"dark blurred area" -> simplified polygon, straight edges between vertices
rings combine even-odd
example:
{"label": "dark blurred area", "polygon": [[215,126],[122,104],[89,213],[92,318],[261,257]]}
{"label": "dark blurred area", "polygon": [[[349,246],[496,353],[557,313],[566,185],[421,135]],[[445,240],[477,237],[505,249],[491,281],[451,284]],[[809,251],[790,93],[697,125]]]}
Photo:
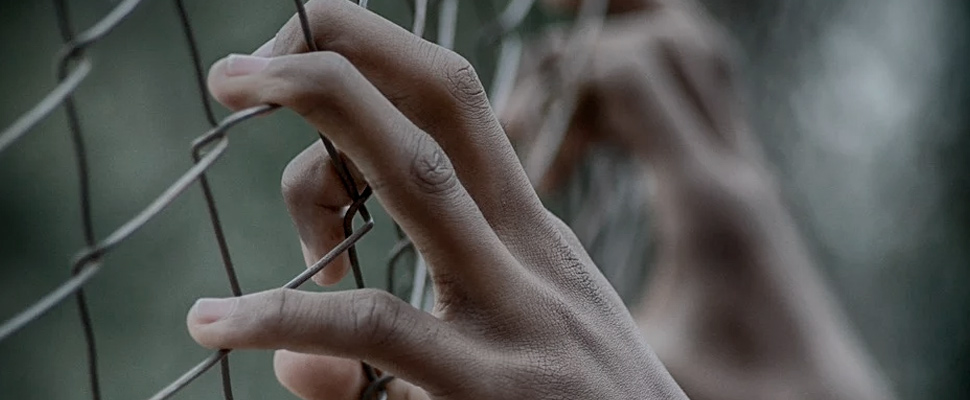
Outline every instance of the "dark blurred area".
{"label": "dark blurred area", "polygon": [[968,197],[970,169],[970,96],[968,22],[970,6],[964,1],[848,0],[809,1],[708,1],[709,9],[731,30],[742,47],[752,115],[774,165],[779,168],[791,207],[846,311],[902,399],[970,397],[970,317],[970,297],[964,287],[970,280]]}
{"label": "dark blurred area", "polygon": [[[959,0],[706,0],[709,11],[736,37],[750,115],[780,177],[788,200],[829,283],[867,347],[903,400],[970,398],[970,187],[970,4]],[[124,24],[89,50],[95,67],[76,95],[91,163],[95,229],[101,238],[137,213],[191,165],[188,143],[207,129],[187,49],[173,1],[146,1]],[[104,398],[145,398],[209,354],[190,340],[184,326],[185,312],[198,297],[230,294],[199,188],[193,186],[182,198],[106,258],[103,272],[87,286],[99,349]],[[54,288],[69,275],[70,260],[82,246],[75,163],[63,109],[58,109],[0,157],[0,320],[6,320]],[[250,292],[278,287],[304,268],[298,240],[279,195],[279,178],[285,164],[317,136],[294,114],[283,111],[248,122],[232,131],[229,150],[209,175],[244,291]],[[68,301],[0,344],[0,399],[88,399],[83,338],[75,307]],[[0,0],[0,93],[0,126],[6,127],[56,85],[52,62],[61,46],[52,3]],[[270,38],[293,13],[290,1],[186,1],[206,66],[229,53],[248,53]],[[622,253],[625,264],[642,265],[649,262],[647,217],[636,203],[611,204],[623,223],[602,223],[616,241],[577,232],[600,264],[608,254]],[[240,399],[293,398],[273,378],[270,352],[240,352],[232,355],[234,387]],[[489,88],[496,52],[476,47],[489,8],[461,2],[456,50],[473,61]],[[389,219],[378,210],[377,226],[359,248],[367,282],[383,283],[387,253],[396,239]],[[89,27],[119,3],[113,0],[69,1],[75,27]],[[218,372],[210,372],[175,398],[221,398]],[[370,7],[401,25],[410,26],[409,8],[405,1],[375,0]],[[535,32],[558,18],[536,9],[527,20],[526,31]],[[564,215],[580,229],[591,223]],[[571,207],[559,200],[557,210],[569,215]],[[499,10],[505,1],[483,2]]]}

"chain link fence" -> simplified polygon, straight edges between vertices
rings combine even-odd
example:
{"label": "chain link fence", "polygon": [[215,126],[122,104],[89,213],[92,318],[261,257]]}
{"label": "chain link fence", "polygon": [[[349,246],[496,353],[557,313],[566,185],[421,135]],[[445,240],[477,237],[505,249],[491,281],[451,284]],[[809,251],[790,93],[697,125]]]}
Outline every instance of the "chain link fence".
{"label": "chain link fence", "polygon": [[[160,296],[158,307],[144,308],[144,304],[93,287],[98,279],[121,281],[125,293],[134,293],[153,282],[131,282],[133,276],[149,281],[154,268],[170,263],[191,261],[201,265],[207,276],[215,274],[208,260],[194,260],[200,255],[172,246],[185,241],[161,241],[155,253],[141,254],[144,248],[134,241],[136,231],[153,238],[165,233],[146,228],[154,221],[177,224],[189,219],[208,218],[206,231],[197,235],[207,237],[196,246],[219,256],[221,285],[234,295],[242,294],[247,278],[270,282],[264,272],[247,270],[237,275],[236,267],[249,263],[260,263],[283,253],[268,253],[265,257],[253,260],[253,250],[241,246],[230,249],[233,233],[242,231],[239,213],[233,214],[238,188],[247,182],[230,182],[215,196],[211,184],[227,182],[226,176],[212,170],[217,166],[237,168],[241,165],[227,157],[230,134],[259,124],[254,118],[273,110],[271,106],[258,107],[218,119],[205,93],[203,57],[199,53],[224,53],[223,43],[239,31],[205,31],[201,12],[191,12],[194,5],[197,9],[224,7],[226,2],[210,6],[205,2],[122,0],[74,1],[54,0],[49,2],[8,2],[0,5],[0,15],[6,23],[17,18],[16,9],[42,10],[52,19],[11,24],[3,58],[0,62],[0,73],[16,72],[15,77],[5,78],[5,82],[24,81],[9,85],[15,89],[40,86],[24,76],[24,69],[11,68],[23,54],[9,51],[45,47],[52,38],[37,33],[57,23],[56,34],[63,43],[62,50],[57,54],[54,73],[57,81],[46,94],[33,94],[29,101],[41,100],[32,106],[22,105],[29,100],[22,93],[38,93],[34,90],[15,91],[1,100],[28,112],[13,117],[5,113],[0,122],[0,172],[7,184],[33,185],[0,193],[0,217],[6,218],[25,209],[11,206],[14,197],[23,197],[30,201],[43,197],[72,204],[43,212],[48,219],[71,217],[70,221],[37,222],[34,214],[13,221],[0,220],[4,233],[17,229],[15,237],[0,241],[3,250],[18,247],[56,247],[57,251],[45,249],[49,257],[17,260],[16,255],[0,264],[0,278],[6,280],[0,288],[0,343],[5,363],[0,366],[0,383],[8,384],[19,379],[26,391],[0,389],[0,397],[56,398],[147,397],[143,395],[113,396],[118,386],[137,386],[140,393],[154,394],[152,398],[166,398],[176,395],[192,398],[198,393],[216,394],[201,377],[208,375],[215,383],[220,378],[225,398],[232,398],[232,388],[254,387],[256,379],[249,378],[245,355],[233,355],[236,375],[230,375],[228,351],[214,352],[173,381],[180,371],[172,371],[172,364],[188,368],[191,361],[178,356],[162,359],[147,346],[164,347],[166,352],[178,352],[173,347],[185,340],[185,348],[197,349],[195,345],[182,338],[154,344],[159,335],[141,338],[136,346],[115,332],[129,329],[137,331],[126,336],[143,334],[162,318],[169,322],[181,314],[179,299]],[[956,217],[943,213],[922,223],[935,225],[933,231],[903,222],[895,229],[911,232],[912,240],[904,248],[894,244],[900,234],[880,229],[877,236],[894,240],[870,241],[872,245],[892,244],[890,253],[857,254],[858,245],[844,245],[871,237],[859,234],[860,228],[850,229],[840,235],[823,230],[815,235],[833,242],[816,246],[826,270],[834,277],[835,288],[876,350],[875,355],[886,363],[892,379],[899,382],[904,398],[944,398],[966,392],[967,385],[960,372],[966,370],[966,341],[958,333],[966,330],[967,325],[959,316],[967,309],[965,295],[958,289],[965,276],[966,249],[959,241],[966,237],[965,226],[949,221],[966,215],[963,205],[955,200]],[[97,183],[116,178],[112,174],[120,163],[105,163],[105,159],[119,155],[117,149],[133,142],[116,135],[116,125],[130,123],[130,116],[110,114],[94,105],[96,96],[114,96],[127,101],[141,95],[139,83],[130,78],[152,79],[155,84],[160,78],[137,75],[104,76],[107,72],[114,74],[133,65],[119,57],[90,48],[125,35],[124,27],[147,21],[131,17],[136,11],[145,13],[150,3],[162,3],[177,10],[178,36],[151,35],[137,38],[147,47],[162,42],[178,42],[179,54],[191,56],[192,65],[177,61],[173,68],[194,72],[179,77],[188,84],[190,79],[201,99],[166,96],[166,103],[191,103],[200,118],[204,115],[210,129],[191,143],[192,165],[173,179],[159,195],[159,172],[145,181],[140,189],[150,188],[151,200],[130,219],[97,218],[97,212],[109,211],[115,215],[118,204],[128,205],[142,198],[135,187],[112,192]],[[845,7],[833,4],[846,4],[867,12],[859,15],[876,15],[873,10],[890,10],[889,5],[915,4],[915,10],[924,10],[943,2],[854,0],[804,3],[794,1],[750,2],[740,5],[728,2],[703,1],[731,30],[745,46],[750,59],[743,69],[752,75],[747,81],[753,85],[752,111],[769,119],[759,123],[760,130],[779,135],[765,138],[769,149],[776,150],[775,160],[784,160],[799,141],[811,144],[811,128],[802,127],[808,134],[794,130],[791,101],[776,101],[802,85],[828,88],[815,80],[790,78],[818,70],[801,61],[817,61],[820,45],[811,45],[813,41],[838,37],[824,34],[827,26],[841,21],[832,17]],[[649,217],[642,201],[644,188],[629,184],[639,172],[632,163],[604,149],[596,149],[577,169],[578,174],[548,203],[575,231],[604,273],[628,302],[639,293],[650,252],[647,229]],[[430,31],[441,46],[454,47],[472,30],[475,44],[465,53],[482,75],[495,109],[500,111],[514,87],[520,58],[528,52],[524,39],[530,26],[535,26],[535,0],[458,1],[454,0],[385,0],[372,6],[397,3],[410,14],[405,21],[416,32]],[[401,230],[396,230],[398,242],[390,246],[386,273],[376,274],[360,267],[368,257],[382,259],[385,244],[378,256],[368,255],[360,244],[363,238],[380,236],[384,227],[393,236],[391,222],[382,226],[380,210],[368,210],[365,204],[370,193],[350,191],[355,201],[346,218],[346,239],[316,264],[288,282],[287,287],[296,287],[345,251],[353,258],[354,285],[363,286],[365,276],[369,286],[382,286],[416,306],[427,309],[433,303],[424,265]],[[867,202],[831,201],[831,182],[854,182],[828,173],[825,179],[806,179],[823,173],[781,162],[783,175],[803,189],[794,193],[818,197],[816,209],[832,213],[827,219],[833,227],[844,227],[846,215],[854,221],[877,221],[868,216],[872,205]],[[557,95],[547,108],[550,118],[533,145],[520,149],[533,178],[546,167],[557,143],[562,140],[563,128],[571,112],[569,96]],[[942,111],[900,113],[929,116],[917,120],[922,138],[926,130],[945,130],[934,126],[941,124],[965,130],[961,109],[949,110],[965,105],[965,101]],[[947,150],[955,162],[950,166],[954,193],[964,187],[965,164],[960,146],[950,145]],[[49,259],[63,256],[60,251],[79,233],[85,245],[70,262],[70,269],[60,270]],[[69,182],[43,170],[44,162],[25,158],[57,157],[56,169],[67,163],[76,162],[69,172],[78,174]],[[133,303],[129,314],[150,315],[134,322],[138,328],[130,328],[111,314],[119,311],[105,307],[106,303]],[[587,31],[575,30],[577,35],[595,35],[598,15],[596,1],[587,0],[584,13],[577,20],[586,20]],[[953,87],[965,87],[965,57],[960,56],[961,62],[947,66],[947,82],[954,81]],[[263,0],[245,4],[262,8],[301,12],[301,4],[277,0]],[[47,323],[42,317],[60,313],[77,313],[81,321],[80,331],[73,323],[73,314],[65,326]],[[173,205],[175,201],[200,194],[206,205],[197,211]],[[389,378],[372,373],[373,381],[363,398],[379,398],[382,386]],[[105,121],[118,120],[107,140],[123,143],[111,150],[101,149]],[[183,160],[166,153],[168,158],[139,160],[141,164],[164,163],[169,172]],[[264,138],[250,137],[233,144],[236,156],[248,146],[266,143]],[[557,81],[563,86],[550,88],[550,93],[570,93],[567,66]],[[181,289],[195,298],[214,289],[192,283]],[[453,16],[474,11],[474,26],[460,26]],[[121,83],[109,86],[126,88],[123,94],[105,93],[104,78]],[[52,291],[47,274],[59,278],[68,271],[71,275]],[[83,369],[88,386],[80,385],[79,380],[63,373]],[[93,94],[81,101],[76,94],[86,81]],[[75,337],[83,337],[84,353],[72,354]],[[74,220],[70,212],[80,216],[80,231],[65,232]],[[894,31],[917,23],[877,23]],[[259,13],[241,14],[220,10],[218,16],[230,18],[237,15],[255,16]],[[865,136],[868,131],[854,125],[844,131]],[[186,254],[169,260],[160,260],[160,252]],[[61,138],[70,148],[69,153],[53,148]],[[875,192],[839,190],[834,192],[866,196]],[[866,49],[893,50],[892,45],[867,45]],[[911,210],[912,204],[898,201],[895,210]],[[139,266],[125,271],[124,265],[136,257]],[[59,188],[79,186],[80,193],[65,193]],[[812,223],[811,210],[801,210],[802,219]],[[882,163],[891,166],[925,165],[927,160],[906,164]],[[63,125],[50,130],[43,125],[60,125],[62,117],[68,130],[64,136]],[[184,284],[200,275],[191,275],[173,281]],[[355,187],[343,171],[344,187]],[[882,199],[896,199],[902,191],[894,191]],[[962,42],[954,38],[948,49],[957,49]],[[246,228],[258,230],[266,227],[251,222]],[[170,230],[182,235],[187,227],[179,226]],[[37,191],[35,196],[19,196],[21,191]],[[160,309],[171,310],[171,314],[154,316]],[[39,233],[24,233],[36,223]],[[865,43],[884,43],[876,39],[887,35],[878,35]],[[38,25],[34,30],[17,30],[30,24]],[[825,162],[834,172],[840,163]],[[816,162],[819,158],[813,155],[801,162]],[[183,124],[164,124],[166,131]],[[158,104],[147,103],[146,109],[154,111]],[[41,298],[38,286],[50,291]],[[218,363],[221,374],[209,373]],[[923,196],[921,190],[910,190],[913,196]],[[30,209],[51,208],[51,202]],[[952,16],[942,21],[967,21]],[[952,6],[949,10],[966,10],[966,6]],[[151,371],[131,366],[151,365]],[[35,4],[54,5],[50,11]],[[920,213],[905,211],[897,215],[916,215]],[[899,17],[920,13],[893,13]],[[967,196],[948,195],[947,199],[963,198]],[[72,393],[68,396],[53,396],[52,393]],[[151,29],[135,30],[142,36]],[[953,118],[934,117],[937,112]],[[220,28],[232,28],[232,24],[223,23]],[[901,58],[924,59],[901,54]],[[169,216],[161,217],[163,210],[169,210]],[[196,182],[201,191],[193,193]],[[913,71],[903,68],[906,77]],[[127,378],[125,382],[115,381],[119,377]],[[38,143],[52,147],[37,148]],[[862,266],[873,271],[859,271]],[[966,90],[957,93],[965,98]],[[852,258],[840,254],[848,251]],[[919,182],[932,182],[920,177]],[[858,32],[865,33],[863,24]],[[263,247],[276,246],[267,242]],[[107,46],[113,52],[119,48]],[[904,65],[894,62],[885,65]],[[114,169],[103,169],[108,164]],[[127,359],[140,359],[138,363]]]}
{"label": "chain link fence", "polygon": [[[0,343],[48,312],[73,297],[81,323],[86,351],[86,367],[91,399],[102,399],[102,380],[99,373],[98,350],[86,285],[106,268],[105,257],[161,213],[197,182],[201,189],[228,286],[235,297],[243,294],[207,173],[227,151],[232,129],[258,116],[274,111],[279,106],[263,105],[236,112],[220,120],[214,114],[205,85],[205,70],[191,19],[183,0],[174,0],[182,32],[190,54],[201,108],[211,128],[191,143],[192,165],[141,211],[103,237],[97,236],[92,213],[93,193],[89,151],[75,93],[92,72],[94,63],[87,53],[88,48],[108,36],[146,2],[142,0],[123,0],[87,29],[76,30],[66,0],[54,0],[58,29],[64,44],[56,59],[57,84],[42,100],[0,132],[0,157],[59,108],[64,109],[76,163],[82,231],[85,246],[72,261],[69,278],[32,304],[0,324]],[[477,39],[476,54],[498,47],[498,58],[490,92],[494,108],[501,109],[513,86],[523,46],[519,30],[534,5],[535,0],[511,0],[501,11],[490,2],[473,2],[483,24]],[[321,132],[319,136],[325,146],[348,194],[353,201],[344,218],[345,239],[313,265],[284,284],[283,288],[297,288],[346,251],[357,288],[364,288],[365,284],[356,247],[359,241],[375,227],[374,219],[365,204],[372,192],[368,186],[361,191],[331,142]],[[387,267],[386,289],[410,300],[415,307],[429,309],[433,303],[433,294],[428,283],[426,265],[401,230],[397,227],[399,242],[392,248]],[[555,149],[562,139],[577,101],[569,93],[587,56],[580,55],[577,62],[564,66],[560,72],[562,88],[555,90],[542,131],[532,149]],[[437,7],[437,42],[448,49],[454,47],[459,5],[458,0],[416,0],[408,3],[413,14],[412,33],[423,37],[430,7]],[[228,348],[214,352],[176,379],[161,387],[150,399],[169,399],[219,363],[224,399],[233,399]],[[588,0],[583,3],[572,38],[578,43],[594,38],[601,26],[607,2],[603,0]],[[381,374],[363,362],[361,366],[371,383],[362,394],[363,399],[384,398],[383,388],[393,377]],[[294,0],[292,6],[298,15],[307,44],[311,51],[317,50],[302,0]],[[538,170],[548,168],[548,152],[534,152],[526,160]],[[404,268],[412,283],[403,285],[394,280]],[[359,0],[358,5],[367,8],[367,0]]]}

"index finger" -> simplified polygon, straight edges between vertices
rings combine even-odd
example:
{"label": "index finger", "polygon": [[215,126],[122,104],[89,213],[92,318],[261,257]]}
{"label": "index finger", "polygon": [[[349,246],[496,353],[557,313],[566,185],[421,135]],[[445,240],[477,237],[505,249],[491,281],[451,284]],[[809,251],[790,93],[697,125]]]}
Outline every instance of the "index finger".
{"label": "index finger", "polygon": [[[272,59],[255,59],[250,56],[231,56],[215,64],[209,74],[209,89],[219,101],[233,109],[247,108],[258,104],[277,104],[294,110],[331,139],[359,169],[388,213],[408,233],[416,247],[428,261],[433,277],[454,282],[460,276],[462,283],[446,289],[475,289],[509,276],[513,265],[507,252],[455,174],[450,160],[430,137],[411,123],[341,55],[330,51],[309,54],[285,56]],[[490,268],[462,268],[468,260],[477,260]]]}
{"label": "index finger", "polygon": [[[453,162],[456,173],[490,224],[497,227],[532,225],[536,221],[523,221],[522,215],[543,215],[541,205],[491,108],[482,86],[472,66],[457,54],[414,35],[380,16],[344,0],[319,0],[310,2],[305,6],[317,49],[339,53],[346,58],[387,98],[413,123],[433,137]],[[308,50],[298,16],[294,16],[276,35],[271,55],[300,53]]]}

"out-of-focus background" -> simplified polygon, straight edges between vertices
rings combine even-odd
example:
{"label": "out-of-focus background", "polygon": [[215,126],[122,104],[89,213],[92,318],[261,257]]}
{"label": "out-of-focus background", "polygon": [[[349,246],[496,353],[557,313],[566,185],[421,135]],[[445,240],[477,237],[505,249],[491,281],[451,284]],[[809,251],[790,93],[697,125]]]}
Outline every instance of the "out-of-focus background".
{"label": "out-of-focus background", "polygon": [[[970,65],[968,33],[970,6],[959,0],[708,0],[706,5],[740,42],[751,115],[778,171],[794,212],[833,289],[866,344],[902,399],[970,399],[970,190]],[[76,95],[90,154],[96,231],[101,238],[142,209],[190,165],[189,142],[207,129],[173,1],[148,1],[114,32],[89,50],[95,69]],[[199,189],[195,187],[105,259],[104,271],[86,287],[98,342],[105,398],[145,398],[209,354],[192,342],[184,328],[184,314],[197,297],[230,294]],[[63,110],[58,110],[0,157],[0,320],[6,320],[67,278],[70,259],[82,245],[76,172]],[[298,242],[279,195],[279,177],[287,161],[315,139],[315,133],[291,113],[284,111],[243,124],[230,135],[230,149],[209,174],[244,291],[251,292],[279,286],[304,268]],[[88,397],[82,337],[74,305],[68,301],[0,344],[0,399],[83,399]],[[6,127],[55,85],[52,61],[60,46],[52,2],[0,0],[0,126]],[[249,52],[273,35],[294,10],[288,1],[186,1],[206,65],[231,52]],[[273,378],[270,352],[239,352],[232,355],[234,386],[239,399],[292,398]],[[485,9],[462,1],[456,49],[473,60],[488,88],[496,54],[487,51],[475,56],[475,39],[490,15],[475,15]],[[359,250],[368,282],[382,283],[387,252],[395,239],[389,220],[379,211],[376,231],[365,238]],[[118,4],[116,0],[69,0],[76,28],[88,27]],[[220,398],[218,372],[210,372],[176,398]],[[411,24],[406,1],[372,0],[371,8],[405,26]],[[553,18],[536,9],[527,20],[526,31],[535,32]],[[639,234],[626,251],[643,253],[650,236]]]}

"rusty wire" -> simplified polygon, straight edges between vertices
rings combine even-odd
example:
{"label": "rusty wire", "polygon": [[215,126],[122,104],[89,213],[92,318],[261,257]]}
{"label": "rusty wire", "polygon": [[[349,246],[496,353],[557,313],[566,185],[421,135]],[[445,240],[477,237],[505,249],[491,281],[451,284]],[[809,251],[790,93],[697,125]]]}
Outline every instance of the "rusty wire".
{"label": "rusty wire", "polygon": [[[90,196],[90,179],[83,130],[74,98],[75,92],[91,71],[91,63],[84,53],[86,48],[102,39],[128,18],[145,1],[141,0],[124,0],[88,29],[75,33],[71,23],[70,13],[64,0],[53,0],[60,32],[65,43],[56,60],[58,83],[44,98],[0,133],[0,155],[60,106],[64,105],[76,160],[80,190],[79,197],[85,246],[71,264],[71,277],[16,315],[0,324],[0,341],[6,339],[74,294],[85,338],[91,398],[97,400],[101,397],[96,344],[90,314],[84,294],[84,286],[103,269],[102,257],[121,244],[175,201],[197,180],[200,184],[229,286],[234,297],[243,294],[235,271],[206,172],[227,150],[230,129],[257,116],[278,109],[276,105],[262,105],[239,111],[218,121],[214,115],[205,86],[204,70],[190,21],[182,0],[174,1],[189,50],[205,116],[211,128],[192,142],[191,153],[194,164],[144,209],[101,240],[95,237]],[[296,288],[328,265],[344,252],[348,253],[357,286],[365,287],[355,249],[356,243],[373,228],[374,222],[365,205],[372,192],[366,185],[360,190],[333,144],[321,133],[320,138],[324,144],[347,192],[353,201],[344,218],[345,239],[314,264],[285,284],[283,288]],[[224,398],[232,400],[228,355],[231,350],[223,349],[215,352],[154,394],[150,399],[168,399],[218,363],[221,367]],[[449,48],[453,46],[457,20],[458,0],[441,0],[438,25],[439,44]],[[533,1],[523,10],[523,0],[514,0],[495,24],[501,27],[503,36],[517,28]],[[363,399],[386,398],[385,387],[393,376],[380,376],[372,367],[362,363],[364,371],[371,383],[362,393]],[[414,13],[413,32],[422,37],[427,17],[428,0],[415,0],[411,7]],[[293,0],[309,50],[316,50],[306,11],[301,0]],[[401,253],[414,250],[405,237],[395,249],[389,265],[388,290],[393,290],[393,268]],[[427,292],[416,285],[412,289],[412,303],[419,307],[428,304]],[[427,272],[419,255],[414,273],[415,282],[425,282]],[[518,10],[522,18],[509,20],[509,10]],[[358,228],[354,229],[354,217],[363,220]],[[504,70],[497,79],[511,79],[501,75],[511,73]],[[366,8],[367,0],[359,0],[358,4]]]}

